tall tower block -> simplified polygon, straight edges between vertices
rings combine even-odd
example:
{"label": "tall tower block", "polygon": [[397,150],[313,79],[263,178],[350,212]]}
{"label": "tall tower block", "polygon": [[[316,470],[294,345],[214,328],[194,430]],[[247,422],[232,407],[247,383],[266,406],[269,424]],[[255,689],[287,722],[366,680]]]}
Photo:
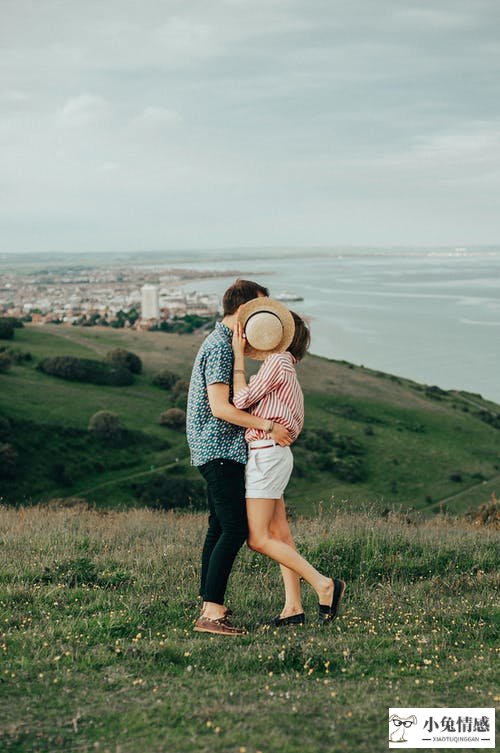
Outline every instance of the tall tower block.
{"label": "tall tower block", "polygon": [[159,296],[159,288],[157,285],[149,284],[144,284],[141,289],[141,319],[156,319],[160,317]]}

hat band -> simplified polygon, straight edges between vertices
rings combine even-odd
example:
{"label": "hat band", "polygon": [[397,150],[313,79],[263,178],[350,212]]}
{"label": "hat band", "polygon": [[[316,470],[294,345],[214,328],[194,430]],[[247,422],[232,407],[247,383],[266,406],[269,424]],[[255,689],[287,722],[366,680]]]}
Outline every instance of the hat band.
{"label": "hat band", "polygon": [[280,323],[283,326],[282,322],[279,316],[274,312],[267,309],[259,309],[259,310],[251,314],[248,318],[245,323],[245,328],[253,317],[265,313],[265,314],[269,314],[275,317]]}

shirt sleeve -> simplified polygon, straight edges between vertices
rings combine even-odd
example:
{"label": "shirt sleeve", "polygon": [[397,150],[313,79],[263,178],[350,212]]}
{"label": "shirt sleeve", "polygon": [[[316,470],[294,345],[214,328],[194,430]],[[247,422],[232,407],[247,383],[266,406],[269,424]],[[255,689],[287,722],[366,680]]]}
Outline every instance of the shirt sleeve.
{"label": "shirt sleeve", "polygon": [[239,409],[243,409],[248,408],[261,400],[266,395],[274,391],[280,385],[284,378],[285,371],[283,363],[281,358],[271,356],[266,359],[256,375],[250,377],[248,386],[238,391],[233,398],[233,404]]}
{"label": "shirt sleeve", "polygon": [[208,353],[205,362],[205,377],[207,386],[216,383],[222,383],[230,385],[232,382],[233,359],[232,350],[220,346],[212,348]]}

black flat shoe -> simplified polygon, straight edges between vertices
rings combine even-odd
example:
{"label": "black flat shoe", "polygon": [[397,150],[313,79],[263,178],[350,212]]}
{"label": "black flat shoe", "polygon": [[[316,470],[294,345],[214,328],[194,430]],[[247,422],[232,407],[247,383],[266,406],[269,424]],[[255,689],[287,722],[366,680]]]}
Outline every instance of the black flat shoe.
{"label": "black flat shoe", "polygon": [[264,624],[268,627],[282,627],[290,625],[303,625],[305,622],[305,615],[306,614],[302,613],[297,614],[285,617],[276,616],[270,621]]}
{"label": "black flat shoe", "polygon": [[334,586],[332,601],[331,605],[325,605],[319,604],[319,619],[323,624],[331,622],[338,616],[339,605],[344,593],[347,584],[342,579],[333,578]]}

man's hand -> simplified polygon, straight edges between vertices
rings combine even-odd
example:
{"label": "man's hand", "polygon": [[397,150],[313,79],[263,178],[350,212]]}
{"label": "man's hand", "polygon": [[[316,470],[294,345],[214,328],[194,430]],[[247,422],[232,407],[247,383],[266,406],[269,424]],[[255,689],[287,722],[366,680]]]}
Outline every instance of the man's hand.
{"label": "man's hand", "polygon": [[235,358],[243,358],[246,344],[246,338],[241,323],[236,322],[233,332],[232,342],[232,346]]}
{"label": "man's hand", "polygon": [[272,432],[270,432],[270,437],[274,440],[281,446],[287,446],[292,444],[292,438],[290,433],[286,427],[281,424],[275,422]]}

